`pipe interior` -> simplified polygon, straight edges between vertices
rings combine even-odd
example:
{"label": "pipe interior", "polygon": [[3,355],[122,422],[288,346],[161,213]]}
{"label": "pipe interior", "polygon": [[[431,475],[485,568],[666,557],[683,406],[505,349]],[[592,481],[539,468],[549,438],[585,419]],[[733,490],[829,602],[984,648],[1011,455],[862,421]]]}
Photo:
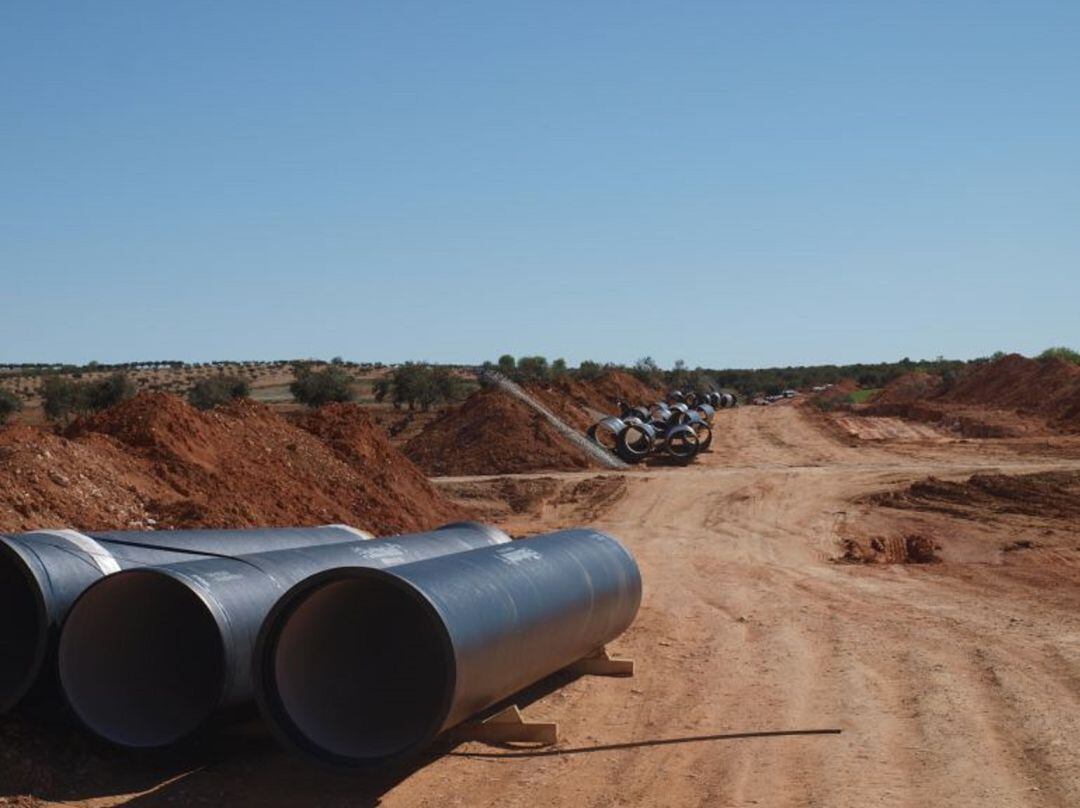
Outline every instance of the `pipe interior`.
{"label": "pipe interior", "polygon": [[451,676],[442,626],[425,605],[400,587],[372,576],[331,582],[311,592],[292,609],[279,631],[273,657],[272,688],[289,722],[308,747],[354,761],[376,761],[407,751],[439,730]]}
{"label": "pipe interior", "polygon": [[69,615],[61,639],[59,662],[62,687],[74,711],[91,730],[112,742],[133,747],[162,746],[176,741],[200,727],[219,704],[224,683],[224,651],[217,623],[202,599],[179,581],[163,574],[142,570],[113,575],[86,591]]}
{"label": "pipe interior", "polygon": [[43,608],[37,586],[31,574],[13,550],[0,543],[0,706],[9,706],[27,690],[32,682],[42,655],[46,632]]}
{"label": "pipe interior", "polygon": [[617,437],[616,426],[611,425],[601,421],[596,427],[594,433],[597,443],[607,449],[614,451],[617,445]]}

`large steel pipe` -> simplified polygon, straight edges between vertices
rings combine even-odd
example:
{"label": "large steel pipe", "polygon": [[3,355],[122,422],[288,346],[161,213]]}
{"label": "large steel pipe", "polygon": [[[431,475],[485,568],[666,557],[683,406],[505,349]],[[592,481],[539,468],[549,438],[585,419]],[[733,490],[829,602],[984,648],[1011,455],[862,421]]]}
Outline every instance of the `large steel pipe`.
{"label": "large steel pipe", "polygon": [[712,440],[712,429],[710,423],[703,418],[695,411],[686,425],[692,428],[697,438],[698,446],[698,452],[705,452],[710,448]]}
{"label": "large steel pipe", "polygon": [[641,576],[632,555],[615,538],[590,530],[570,530],[385,570],[348,568],[326,571],[295,586],[277,603],[264,625],[255,654],[257,699],[278,735],[304,753],[331,764],[359,767],[380,766],[417,752],[445,730],[585,656],[619,636],[633,622],[641,600]]}
{"label": "large steel pipe", "polygon": [[297,548],[229,558],[208,558],[122,572],[96,583],[80,597],[67,618],[59,644],[59,673],[62,690],[75,715],[95,734],[118,745],[147,748],[175,743],[202,727],[221,708],[242,703],[251,697],[250,657],[258,629],[276,599],[294,583],[324,569],[343,566],[384,568],[511,541],[507,535],[494,527],[460,522],[432,532],[358,542]]}
{"label": "large steel pipe", "polygon": [[589,428],[587,435],[593,442],[611,451],[616,451],[619,434],[625,429],[626,423],[620,418],[613,416],[607,416]]}
{"label": "large steel pipe", "polygon": [[690,407],[684,403],[676,403],[670,407],[670,413],[667,423],[673,425],[684,424],[690,417]]}
{"label": "large steel pipe", "polygon": [[241,554],[274,548],[300,547],[337,542],[352,542],[371,535],[343,525],[317,527],[246,530],[190,530],[143,532],[126,531],[82,533],[71,530],[46,530],[14,535],[0,535],[0,671],[0,713],[14,706],[39,681],[43,690],[52,683],[56,642],[62,621],[75,600],[88,587],[112,572],[146,565],[165,564],[201,556]]}
{"label": "large steel pipe", "polygon": [[689,463],[697,454],[700,450],[700,443],[697,433],[690,424],[680,424],[669,429],[663,438],[664,452],[677,461],[684,464]]}
{"label": "large steel pipe", "polygon": [[617,437],[616,452],[620,458],[629,463],[638,463],[645,459],[653,450],[657,437],[657,431],[653,426],[638,419],[630,419],[624,428]]}

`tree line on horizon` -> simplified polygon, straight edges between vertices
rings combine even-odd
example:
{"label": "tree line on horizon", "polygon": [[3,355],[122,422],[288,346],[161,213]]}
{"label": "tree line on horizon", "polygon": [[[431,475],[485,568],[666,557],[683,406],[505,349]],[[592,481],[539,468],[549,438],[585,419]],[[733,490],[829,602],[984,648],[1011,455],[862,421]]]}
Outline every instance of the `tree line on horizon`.
{"label": "tree line on horizon", "polygon": [[[741,369],[690,368],[680,359],[667,370],[650,357],[643,357],[630,366],[586,360],[572,368],[562,357],[551,361],[540,355],[518,357],[508,354],[482,364],[480,371],[496,371],[519,383],[550,383],[566,377],[590,382],[611,369],[622,371],[655,388],[708,391],[731,390],[746,398],[779,393],[788,388],[807,389],[852,379],[864,388],[880,388],[906,373],[921,372],[940,376],[949,387],[969,368],[1003,357],[1004,351],[972,360],[913,360],[906,358],[893,362]],[[411,361],[392,367],[389,373],[373,383],[374,400],[413,410],[451,404],[464,398],[476,386],[459,371],[463,366]],[[133,396],[137,387],[123,370],[89,382],[54,370],[45,374],[41,389],[44,413],[52,421],[63,424],[75,417],[99,411]],[[320,360],[292,361],[294,380],[289,388],[295,400],[310,407],[355,400],[355,380],[347,370],[359,365],[336,356],[328,362]],[[222,372],[197,381],[188,392],[188,402],[200,409],[208,409],[251,394],[249,382],[238,376]],[[0,389],[0,425],[24,407],[20,399],[7,389]],[[1036,360],[1056,359],[1080,364],[1080,352],[1057,345],[1039,353]],[[170,362],[128,364],[144,366],[166,366]],[[85,370],[97,370],[103,367],[91,362]],[[377,362],[363,367],[386,367]]]}

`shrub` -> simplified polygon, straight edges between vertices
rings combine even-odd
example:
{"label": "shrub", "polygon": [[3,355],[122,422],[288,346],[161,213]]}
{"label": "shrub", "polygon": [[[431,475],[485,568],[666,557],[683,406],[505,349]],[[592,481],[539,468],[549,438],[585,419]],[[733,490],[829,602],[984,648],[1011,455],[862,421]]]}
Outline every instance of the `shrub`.
{"label": "shrub", "polygon": [[115,373],[103,379],[92,382],[78,382],[72,379],[57,375],[48,376],[43,380],[41,390],[44,413],[48,419],[59,422],[65,422],[74,416],[86,414],[103,410],[131,397],[135,394],[136,388],[126,374]]}
{"label": "shrub", "polygon": [[661,378],[661,372],[659,367],[655,361],[650,355],[639,359],[635,363],[631,371],[634,376],[644,383],[654,386],[658,384]]}
{"label": "shrub", "polygon": [[66,421],[75,415],[80,409],[81,385],[70,379],[55,375],[51,375],[42,380],[41,392],[43,403],[43,410],[47,418],[53,421],[61,422]]}
{"label": "shrub", "polygon": [[517,371],[515,375],[515,380],[520,382],[539,381],[544,381],[548,379],[550,374],[550,369],[546,357],[540,356],[533,356],[529,357],[521,357],[517,362]]}
{"label": "shrub", "polygon": [[1038,359],[1045,360],[1056,358],[1078,364],[1080,364],[1080,353],[1070,348],[1063,346],[1059,346],[1046,349],[1038,356]]}
{"label": "shrub", "polygon": [[511,355],[505,354],[500,356],[497,362],[497,370],[505,376],[510,377],[514,376],[517,366],[516,359]]}
{"label": "shrub", "polygon": [[313,371],[305,366],[290,386],[290,391],[296,400],[310,407],[318,407],[328,403],[349,401],[354,398],[351,376],[338,366],[331,366],[319,371]]}
{"label": "shrub", "polygon": [[600,363],[590,360],[586,360],[581,362],[577,370],[577,376],[584,381],[590,381],[599,377],[603,373],[603,368]]}
{"label": "shrub", "polygon": [[22,402],[17,395],[6,389],[0,389],[0,425],[5,424],[13,414],[22,410],[23,406]]}
{"label": "shrub", "polygon": [[134,384],[125,373],[114,373],[104,379],[83,385],[82,407],[79,409],[84,412],[96,412],[112,406],[134,396],[137,390]]}
{"label": "shrub", "polygon": [[406,362],[374,385],[374,394],[377,401],[384,401],[388,396],[396,408],[406,404],[411,411],[418,405],[424,410],[428,410],[433,405],[440,402],[450,403],[464,397],[466,386],[464,380],[454,374],[450,368],[441,366],[433,367],[425,363],[413,362]]}
{"label": "shrub", "polygon": [[235,399],[249,397],[250,389],[248,382],[237,375],[221,374],[216,376],[209,377],[196,383],[188,394],[188,400],[192,405],[201,410],[207,410]]}

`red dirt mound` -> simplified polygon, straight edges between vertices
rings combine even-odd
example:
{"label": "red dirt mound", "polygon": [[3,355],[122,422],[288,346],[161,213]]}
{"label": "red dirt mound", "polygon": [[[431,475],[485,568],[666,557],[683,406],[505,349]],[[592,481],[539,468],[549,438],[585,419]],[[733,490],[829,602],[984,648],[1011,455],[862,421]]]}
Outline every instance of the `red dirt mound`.
{"label": "red dirt mound", "polygon": [[450,476],[496,474],[546,470],[589,468],[593,463],[583,452],[569,443],[543,417],[521,402],[496,389],[486,389],[475,392],[459,406],[449,411],[443,419],[434,422],[405,445],[404,454],[430,474]]}
{"label": "red dirt mound", "polygon": [[935,377],[916,374],[899,379],[860,412],[871,415],[897,416],[936,424],[968,437],[983,438],[1017,437],[1044,434],[1048,431],[1080,432],[1080,366],[1059,359],[1035,360],[1012,354],[995,361],[973,367],[956,383],[945,390],[943,384],[934,384]]}
{"label": "red dirt mound", "polygon": [[567,423],[583,432],[605,415],[619,415],[619,401],[632,405],[649,405],[663,397],[661,392],[648,386],[629,374],[616,370],[608,370],[594,380],[583,382],[568,376],[544,383],[531,382],[524,388]]}
{"label": "red dirt mound", "polygon": [[262,405],[243,400],[214,411],[200,412],[172,395],[145,393],[98,415],[74,423],[64,438],[35,430],[6,430],[0,443],[10,456],[0,466],[0,529],[19,530],[51,524],[93,529],[153,526],[176,527],[237,527],[345,523],[383,534],[429,528],[468,515],[439,495],[412,464],[390,447],[384,434],[350,409],[307,416],[311,431],[292,425]]}
{"label": "red dirt mound", "polygon": [[584,432],[603,415],[618,414],[618,408],[589,384],[569,377],[563,377],[547,383],[532,382],[525,385],[525,389],[569,425]]}
{"label": "red dirt mound", "polygon": [[904,374],[886,385],[873,399],[873,404],[906,404],[933,396],[940,390],[942,381],[940,376],[918,371]]}
{"label": "red dirt mound", "polygon": [[320,439],[341,460],[363,476],[369,487],[367,494],[380,510],[387,512],[402,508],[413,510],[419,507],[428,512],[425,521],[417,525],[417,529],[468,517],[467,513],[443,498],[421,470],[392,445],[386,434],[359,405],[338,402],[301,415],[295,420],[298,426]]}
{"label": "red dirt mound", "polygon": [[943,401],[1014,410],[1021,414],[1043,416],[1053,426],[1070,431],[1080,431],[1080,365],[1059,359],[1035,360],[1012,354],[981,366],[968,373],[951,389],[938,398]]}
{"label": "red dirt mound", "polygon": [[148,464],[126,453],[121,445],[101,435],[93,435],[79,441],[72,441],[35,427],[19,426],[0,430],[0,530],[13,531],[74,526],[87,529],[144,528],[153,526],[157,514],[151,504],[178,500],[177,493],[156,478]]}
{"label": "red dirt mound", "polygon": [[650,405],[654,402],[664,397],[662,391],[652,387],[626,372],[618,370],[608,370],[590,383],[591,387],[607,400],[613,409],[617,401],[621,400],[633,405]]}

